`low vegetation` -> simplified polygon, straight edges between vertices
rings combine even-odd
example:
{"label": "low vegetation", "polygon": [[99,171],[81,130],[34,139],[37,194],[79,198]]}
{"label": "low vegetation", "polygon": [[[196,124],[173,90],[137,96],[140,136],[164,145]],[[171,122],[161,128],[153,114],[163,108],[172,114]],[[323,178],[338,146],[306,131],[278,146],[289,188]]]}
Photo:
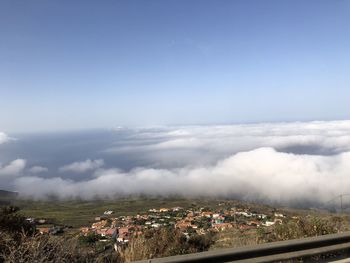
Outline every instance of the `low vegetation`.
{"label": "low vegetation", "polygon": [[7,207],[1,209],[0,218],[0,262],[14,263],[29,262],[107,262],[129,262],[134,260],[198,252],[208,250],[212,242],[212,237],[208,235],[201,236],[195,235],[188,239],[181,233],[167,228],[156,230],[151,230],[133,237],[128,246],[118,248],[118,252],[114,250],[113,244],[104,243],[102,248],[99,236],[92,234],[85,236],[69,237],[61,236],[41,235],[37,233],[31,224],[27,222],[25,218],[18,213],[18,209],[14,207]]}
{"label": "low vegetation", "polygon": [[127,199],[109,200],[81,201],[82,200],[59,201],[52,200],[48,201],[36,201],[17,199],[11,202],[12,204],[20,208],[22,213],[28,217],[45,218],[55,221],[57,224],[71,226],[76,228],[81,227],[93,222],[93,218],[101,215],[104,211],[109,210],[115,211],[114,216],[116,217],[124,215],[135,215],[144,211],[146,211],[154,207],[160,207],[167,206],[174,207],[178,206],[182,207],[186,207],[194,203],[195,205],[210,206],[217,204],[217,200],[212,200],[208,199],[190,200],[182,198],[125,198]]}
{"label": "low vegetation", "polygon": [[0,212],[0,262],[16,263],[25,262],[95,262],[94,254],[85,252],[79,249],[74,239],[67,239],[63,237],[54,237],[47,235],[38,235],[33,225],[27,221],[25,217],[21,216],[18,212],[18,208],[10,206],[2,208]]}
{"label": "low vegetation", "polygon": [[[201,221],[195,223],[207,230],[202,234],[187,228],[187,235],[172,226],[146,229],[142,231],[136,231],[129,237],[129,242],[115,246],[116,242],[109,238],[104,238],[94,232],[83,235],[75,227],[59,235],[39,234],[34,225],[27,220],[28,210],[24,214],[17,207],[7,206],[0,209],[0,262],[16,263],[21,262],[106,262],[122,263],[137,260],[191,253],[223,248],[230,248],[256,244],[330,234],[350,230],[350,217],[345,215],[338,215],[308,211],[291,211],[285,210],[286,215],[280,219],[272,226],[260,226],[245,228],[240,228],[240,221],[244,221],[242,216],[235,219],[236,223],[232,228],[221,231],[210,231],[210,221],[204,217],[194,220]],[[123,200],[121,204],[115,204],[115,206],[124,206],[124,210],[133,210],[132,203],[137,208],[135,213],[139,212],[139,206],[143,201]],[[215,207],[210,205],[212,201],[206,201],[207,208],[202,209],[202,212],[218,209],[225,210],[223,205]],[[276,210],[260,206],[261,211],[268,211],[273,214]],[[184,200],[174,201],[170,205],[185,204]],[[189,209],[194,209],[197,204],[187,202]],[[158,207],[165,206],[165,202],[157,200]],[[147,207],[157,207],[152,201]],[[107,202],[102,210],[110,207]],[[67,220],[61,217],[58,221]],[[126,208],[127,203],[132,207]],[[259,209],[254,206],[254,210]],[[226,219],[230,219],[228,214]]]}
{"label": "low vegetation", "polygon": [[183,233],[177,230],[167,228],[163,228],[158,230],[151,230],[147,231],[140,236],[136,236],[130,240],[130,242],[126,248],[120,250],[121,257],[127,262],[144,259],[146,259],[171,256],[183,254],[200,252],[208,250],[213,242],[213,236],[209,234],[205,235],[194,235],[187,239],[183,234]]}

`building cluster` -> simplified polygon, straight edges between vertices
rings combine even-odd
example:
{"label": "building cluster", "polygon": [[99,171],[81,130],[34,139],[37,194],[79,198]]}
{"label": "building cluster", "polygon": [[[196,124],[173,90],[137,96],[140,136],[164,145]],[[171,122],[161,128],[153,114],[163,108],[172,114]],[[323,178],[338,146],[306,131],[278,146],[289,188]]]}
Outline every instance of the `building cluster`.
{"label": "building cluster", "polygon": [[244,230],[253,229],[259,227],[269,227],[278,224],[282,224],[286,216],[281,213],[270,212],[266,214],[252,211],[248,208],[238,208],[234,207],[225,209],[196,208],[186,209],[179,207],[167,208],[151,209],[147,212],[142,214],[113,217],[113,211],[106,211],[103,216],[96,217],[94,223],[89,227],[82,227],[80,230],[82,235],[86,235],[93,233],[106,238],[113,238],[119,244],[127,244],[131,236],[135,234],[139,234],[148,229],[158,229],[164,227],[174,228],[179,230],[188,237],[194,234],[204,234],[210,231],[214,231],[218,232],[234,228]]}
{"label": "building cluster", "polygon": [[64,227],[54,225],[52,221],[47,219],[41,218],[35,218],[30,217],[26,218],[26,221],[35,226],[36,230],[41,234],[46,234],[55,235],[62,234],[64,231]]}
{"label": "building cluster", "polygon": [[39,233],[42,234],[46,234],[55,235],[62,234],[64,232],[64,228],[59,226],[51,226],[49,227],[38,227],[36,228]]}

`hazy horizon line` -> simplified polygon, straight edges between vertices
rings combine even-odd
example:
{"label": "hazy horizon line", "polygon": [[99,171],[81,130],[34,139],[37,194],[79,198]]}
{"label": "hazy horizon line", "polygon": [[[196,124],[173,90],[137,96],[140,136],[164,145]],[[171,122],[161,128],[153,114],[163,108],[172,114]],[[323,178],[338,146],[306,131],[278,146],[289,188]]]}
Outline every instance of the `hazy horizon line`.
{"label": "hazy horizon line", "polygon": [[196,123],[185,123],[163,124],[125,125],[104,126],[97,127],[76,128],[48,129],[42,129],[25,131],[0,129],[0,131],[7,134],[18,135],[43,134],[50,134],[63,133],[61,134],[69,133],[73,133],[86,132],[115,130],[119,128],[128,129],[144,129],[151,128],[174,127],[194,127],[209,126],[207,127],[216,126],[244,125],[265,124],[277,124],[300,123],[327,122],[348,121],[350,120],[350,116],[349,118],[339,118],[307,119],[279,120],[272,120],[250,121],[244,121],[220,122],[214,123],[210,122]]}

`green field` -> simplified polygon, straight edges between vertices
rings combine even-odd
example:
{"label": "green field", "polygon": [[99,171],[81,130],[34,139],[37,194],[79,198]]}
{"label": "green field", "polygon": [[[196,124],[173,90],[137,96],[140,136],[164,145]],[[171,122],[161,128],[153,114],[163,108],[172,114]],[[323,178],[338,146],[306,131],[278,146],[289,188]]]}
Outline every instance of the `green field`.
{"label": "green field", "polygon": [[49,201],[45,202],[41,201],[17,200],[13,200],[12,204],[17,206],[21,209],[21,213],[28,217],[54,219],[57,224],[78,227],[90,225],[94,221],[94,217],[102,215],[105,210],[113,210],[115,213],[110,216],[115,217],[123,215],[133,215],[145,212],[152,208],[158,209],[162,207],[174,207],[179,206],[184,208],[188,208],[192,205],[199,206],[209,206],[211,207],[218,206],[219,202],[218,200],[203,200],[199,199],[191,200],[186,199],[160,198],[153,199],[145,198],[146,199],[137,198],[133,199],[129,198],[128,199],[110,200],[82,201]]}
{"label": "green field", "polygon": [[[104,211],[111,210],[115,212],[109,217],[115,217],[129,215],[134,215],[147,212],[151,208],[159,209],[163,207],[168,208],[180,206],[186,209],[190,207],[209,207],[213,209],[222,208],[230,209],[230,207],[243,205],[245,207],[250,207],[251,209],[265,213],[274,209],[272,207],[261,204],[254,204],[232,200],[225,200],[205,198],[190,199],[180,198],[166,198],[162,197],[154,198],[128,198],[112,200],[97,200],[85,201],[81,200],[61,201],[38,201],[17,199],[16,197],[6,195],[6,202],[1,203],[6,206],[10,203],[20,208],[22,214],[27,217],[50,219],[58,225],[72,226],[74,229],[82,226],[89,226],[95,221],[95,217],[103,215]],[[292,209],[284,208],[284,212],[289,213],[293,215],[302,214],[316,215],[320,216],[327,217],[328,213],[323,214],[318,211]],[[4,196],[0,194],[0,201],[4,199]]]}

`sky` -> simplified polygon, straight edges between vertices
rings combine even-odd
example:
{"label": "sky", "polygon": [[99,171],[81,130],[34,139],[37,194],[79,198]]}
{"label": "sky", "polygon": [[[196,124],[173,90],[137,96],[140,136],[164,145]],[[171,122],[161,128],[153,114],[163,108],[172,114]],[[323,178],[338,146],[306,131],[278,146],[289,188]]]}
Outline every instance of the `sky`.
{"label": "sky", "polygon": [[[340,0],[240,0],[166,0],[108,0],[104,1],[70,0],[1,0],[0,5],[0,189],[16,191],[24,198],[46,199],[53,196],[63,199],[106,197],[111,198],[139,195],[217,196],[306,207],[316,205],[321,207],[329,200],[348,192],[350,181],[350,118],[349,114],[350,82],[350,1]],[[344,202],[350,206],[350,198]]]}
{"label": "sky", "polygon": [[350,1],[335,0],[285,1],[274,0],[210,1],[205,0],[93,1],[2,0],[0,7],[0,131],[8,134],[17,133],[133,126],[211,124],[349,119],[348,104],[350,94],[350,48]]}

